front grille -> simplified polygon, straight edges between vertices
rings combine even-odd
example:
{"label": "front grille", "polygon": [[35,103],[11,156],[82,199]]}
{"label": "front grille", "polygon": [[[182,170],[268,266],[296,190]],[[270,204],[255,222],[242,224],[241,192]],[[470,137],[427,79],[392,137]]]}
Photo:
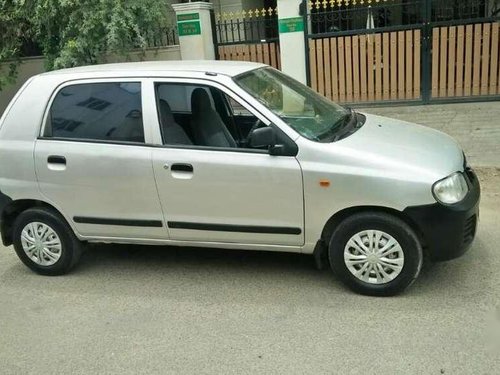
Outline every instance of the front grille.
{"label": "front grille", "polygon": [[476,223],[477,219],[475,214],[467,219],[464,225],[463,238],[464,245],[470,243],[473,239],[475,235],[476,227]]}

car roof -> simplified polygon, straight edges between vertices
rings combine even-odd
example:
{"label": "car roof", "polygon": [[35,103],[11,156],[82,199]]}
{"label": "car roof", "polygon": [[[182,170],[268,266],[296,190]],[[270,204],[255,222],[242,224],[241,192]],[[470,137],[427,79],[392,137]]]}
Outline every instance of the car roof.
{"label": "car roof", "polygon": [[194,60],[190,60],[179,61],[153,61],[120,63],[91,65],[52,71],[40,74],[44,75],[78,74],[99,73],[105,73],[108,75],[118,75],[129,74],[146,75],[149,73],[163,73],[174,72],[178,73],[183,72],[191,73],[193,72],[206,73],[206,72],[230,76],[232,77],[251,70],[267,66],[264,64],[251,62],[237,61]]}

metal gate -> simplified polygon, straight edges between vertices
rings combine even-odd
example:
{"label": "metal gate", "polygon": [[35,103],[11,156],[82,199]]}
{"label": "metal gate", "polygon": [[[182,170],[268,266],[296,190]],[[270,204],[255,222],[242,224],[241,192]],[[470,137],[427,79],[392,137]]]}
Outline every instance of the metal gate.
{"label": "metal gate", "polygon": [[281,65],[280,56],[278,26],[276,9],[269,8],[267,9],[258,9],[233,13],[233,12],[218,14],[215,17],[215,45],[219,60],[251,61],[264,63],[280,69]]}
{"label": "metal gate", "polygon": [[306,45],[306,54],[310,86],[330,99],[345,103],[399,101],[426,102],[444,100],[485,99],[498,99],[500,95],[499,62],[499,35],[498,11],[485,0],[330,0],[303,2]]}

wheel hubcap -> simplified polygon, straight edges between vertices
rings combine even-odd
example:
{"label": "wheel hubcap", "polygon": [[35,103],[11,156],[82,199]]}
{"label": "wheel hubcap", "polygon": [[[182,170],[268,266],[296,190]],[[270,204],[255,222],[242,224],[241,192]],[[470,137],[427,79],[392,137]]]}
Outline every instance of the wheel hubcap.
{"label": "wheel hubcap", "polygon": [[357,233],[350,238],[345,247],[344,252],[344,261],[349,271],[360,280],[372,284],[383,284],[392,281],[401,273],[404,263],[404,254],[400,245],[396,239],[390,235],[382,231],[376,230],[365,230]]}
{"label": "wheel hubcap", "polygon": [[60,259],[62,252],[61,242],[59,237],[55,231],[49,226],[43,223],[37,222],[33,222],[26,225],[21,232],[21,243],[24,251],[31,261],[39,265],[46,266],[50,266],[56,263]]}

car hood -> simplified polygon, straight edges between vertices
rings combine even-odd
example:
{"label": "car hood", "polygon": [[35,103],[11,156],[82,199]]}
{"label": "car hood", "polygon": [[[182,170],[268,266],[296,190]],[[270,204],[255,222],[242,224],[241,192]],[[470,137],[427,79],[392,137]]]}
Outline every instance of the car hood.
{"label": "car hood", "polygon": [[357,131],[348,137],[331,144],[341,152],[349,154],[349,160],[358,160],[363,166],[372,165],[385,170],[403,170],[408,173],[414,173],[434,179],[442,178],[454,172],[463,170],[464,159],[462,149],[454,139],[439,131],[423,126],[399,120],[368,114],[364,114],[366,118],[365,124]]}

